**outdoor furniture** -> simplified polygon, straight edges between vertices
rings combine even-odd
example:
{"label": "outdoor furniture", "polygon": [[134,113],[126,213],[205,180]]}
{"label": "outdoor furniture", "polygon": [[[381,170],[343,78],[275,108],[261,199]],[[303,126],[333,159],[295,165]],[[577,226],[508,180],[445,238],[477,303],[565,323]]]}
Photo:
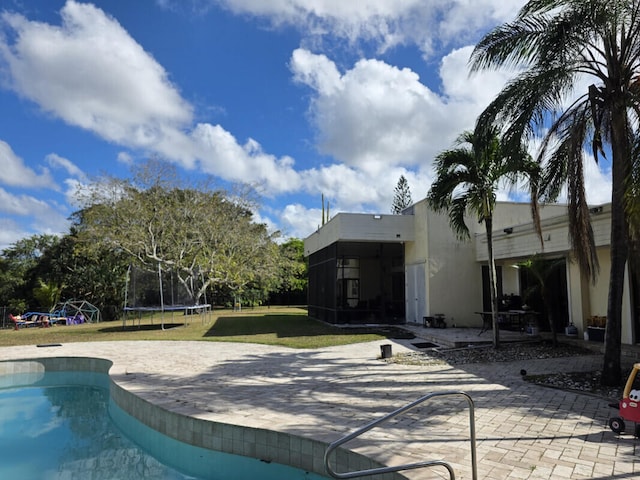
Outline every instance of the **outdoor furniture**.
{"label": "outdoor furniture", "polygon": [[[528,310],[510,310],[506,311],[501,311],[497,312],[498,327],[505,326],[503,327],[516,328],[519,332],[524,332],[529,322],[537,323],[537,319],[539,312]],[[486,331],[492,329],[492,311],[478,311],[477,314],[481,315],[483,322],[481,330],[478,335],[480,335]]]}
{"label": "outdoor furniture", "polygon": [[10,320],[14,322],[14,329],[17,330],[23,327],[29,327],[36,326],[49,327],[49,320],[47,315],[35,312],[30,312],[22,315],[14,316],[10,313],[9,316]]}
{"label": "outdoor furniture", "polygon": [[66,325],[67,323],[67,317],[54,316],[50,316],[49,319],[50,324],[55,325]]}
{"label": "outdoor furniture", "polygon": [[434,322],[435,322],[433,326],[437,328],[446,328],[446,326],[445,315],[440,313],[441,314],[435,314],[434,317]]}
{"label": "outdoor furniture", "polygon": [[537,324],[537,319],[540,313],[530,310],[510,310],[505,312],[499,312],[503,319],[502,324],[512,328],[516,328],[521,332],[526,332],[530,334],[534,334],[534,328],[537,332],[538,325]]}
{"label": "outdoor furniture", "polygon": [[423,327],[446,328],[445,314],[434,314],[434,316],[423,316]]}
{"label": "outdoor furniture", "polygon": [[475,312],[475,313],[480,315],[482,319],[482,326],[480,331],[478,335],[480,335],[486,331],[492,329],[492,312],[480,311]]}

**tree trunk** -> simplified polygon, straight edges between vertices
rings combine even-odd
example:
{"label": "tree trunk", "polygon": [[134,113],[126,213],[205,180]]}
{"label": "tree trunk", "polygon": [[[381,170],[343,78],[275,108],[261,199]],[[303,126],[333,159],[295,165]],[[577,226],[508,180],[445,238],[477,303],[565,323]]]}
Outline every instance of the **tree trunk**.
{"label": "tree trunk", "polygon": [[485,218],[485,224],[487,240],[489,269],[490,291],[492,318],[493,336],[493,345],[495,349],[498,349],[500,345],[499,339],[498,310],[497,285],[495,263],[493,252],[492,227],[492,218],[490,217]]}
{"label": "tree trunk", "polygon": [[612,117],[612,188],[610,249],[611,263],[604,351],[604,361],[602,373],[602,384],[612,386],[618,385],[621,378],[621,338],[622,304],[624,288],[624,276],[628,253],[628,231],[627,218],[625,210],[625,186],[629,169],[629,152],[626,126],[626,113],[623,107],[614,110]]}
{"label": "tree trunk", "polygon": [[[555,322],[555,318],[552,305],[550,301],[550,297],[546,287],[543,283],[541,283],[541,296],[546,309],[548,323],[551,331],[552,337],[552,344],[555,348],[558,345],[556,327]],[[542,278],[541,282],[545,282]]]}

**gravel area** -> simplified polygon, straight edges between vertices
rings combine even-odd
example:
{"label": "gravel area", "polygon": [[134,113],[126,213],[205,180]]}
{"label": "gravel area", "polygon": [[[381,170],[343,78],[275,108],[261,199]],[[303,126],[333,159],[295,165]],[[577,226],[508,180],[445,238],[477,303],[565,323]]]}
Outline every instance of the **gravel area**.
{"label": "gravel area", "polygon": [[[594,355],[593,351],[570,344],[561,344],[556,348],[549,342],[529,342],[525,343],[503,344],[497,351],[491,346],[484,346],[450,349],[436,348],[396,355],[384,361],[410,365],[436,365],[443,364],[456,365],[472,363],[484,363],[507,362],[524,360],[567,357],[569,356]],[[543,375],[524,375],[525,380],[538,384],[550,387],[583,392],[615,401],[620,400],[628,372],[623,372],[623,380],[620,386],[612,387],[601,387],[601,371],[594,372],[562,373]]]}

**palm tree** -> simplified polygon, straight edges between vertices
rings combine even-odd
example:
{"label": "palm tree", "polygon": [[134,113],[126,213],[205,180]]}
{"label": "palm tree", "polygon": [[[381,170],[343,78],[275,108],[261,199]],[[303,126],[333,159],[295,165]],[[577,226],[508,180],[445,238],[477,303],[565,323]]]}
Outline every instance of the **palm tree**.
{"label": "palm tree", "polygon": [[540,200],[554,201],[565,184],[568,192],[570,236],[574,253],[584,273],[594,279],[598,268],[584,184],[584,147],[589,146],[596,160],[610,153],[612,165],[611,261],[603,374],[603,384],[614,385],[619,381],[621,373],[621,319],[625,264],[628,258],[629,240],[629,219],[627,205],[632,205],[637,197],[631,194],[628,181],[637,157],[633,152],[633,132],[637,130],[640,111],[640,0],[529,0],[513,21],[498,27],[484,37],[474,49],[470,65],[473,71],[489,68],[511,67],[520,72],[502,91],[479,118],[479,125],[488,126],[503,125],[505,141],[519,143],[542,132],[543,140],[538,159],[544,167],[540,188]]}
{"label": "palm tree", "polygon": [[[427,198],[429,205],[436,211],[444,211],[448,213],[450,225],[457,237],[464,240],[470,237],[469,230],[465,222],[465,217],[469,212],[485,225],[487,239],[494,348],[499,348],[499,330],[497,322],[498,299],[492,234],[493,226],[493,214],[496,202],[496,193],[501,181],[514,183],[524,175],[534,177],[537,171],[537,165],[523,148],[508,150],[498,137],[497,130],[490,130],[484,134],[465,132],[457,139],[457,147],[440,153],[435,160],[437,178],[432,185]],[[530,181],[532,188],[536,185],[536,181]]]}

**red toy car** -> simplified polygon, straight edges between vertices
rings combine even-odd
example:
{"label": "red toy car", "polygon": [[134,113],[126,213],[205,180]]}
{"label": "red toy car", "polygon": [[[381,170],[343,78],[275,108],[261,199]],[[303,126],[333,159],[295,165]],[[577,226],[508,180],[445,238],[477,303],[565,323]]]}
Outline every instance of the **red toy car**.
{"label": "red toy car", "polygon": [[[630,421],[635,423],[635,436],[640,438],[640,384],[635,383],[636,377],[640,369],[640,363],[635,363],[625,385],[622,398],[617,406],[618,407],[620,416],[610,418],[609,423],[610,429],[618,435],[626,430],[625,420]],[[617,405],[613,404],[610,406],[614,407]]]}

